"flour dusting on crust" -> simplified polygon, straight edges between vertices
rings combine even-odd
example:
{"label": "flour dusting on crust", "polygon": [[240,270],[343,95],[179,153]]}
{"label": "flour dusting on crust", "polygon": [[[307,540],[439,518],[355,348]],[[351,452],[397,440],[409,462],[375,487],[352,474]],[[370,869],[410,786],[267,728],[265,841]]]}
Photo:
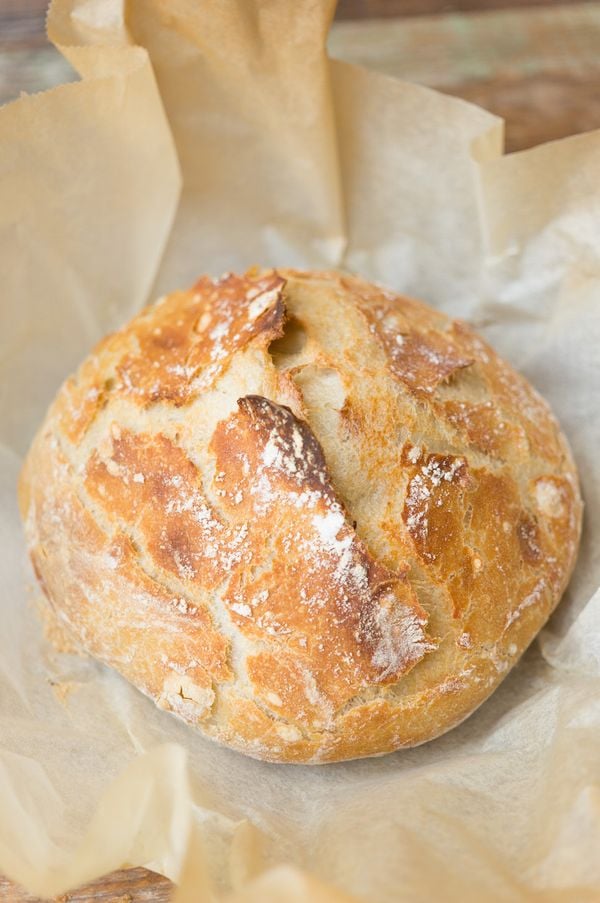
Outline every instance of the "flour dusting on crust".
{"label": "flour dusting on crust", "polygon": [[26,459],[19,498],[35,572],[53,610],[77,646],[116,669],[156,703],[223,743],[256,757],[277,761],[322,762],[372,755],[428,741],[467,717],[503,679],[557,603],[573,567],[581,526],[581,500],[570,450],[547,406],[531,386],[466,325],[389,290],[340,273],[254,270],[242,276],[202,277],[190,290],[167,295],[99,344],[61,389]]}

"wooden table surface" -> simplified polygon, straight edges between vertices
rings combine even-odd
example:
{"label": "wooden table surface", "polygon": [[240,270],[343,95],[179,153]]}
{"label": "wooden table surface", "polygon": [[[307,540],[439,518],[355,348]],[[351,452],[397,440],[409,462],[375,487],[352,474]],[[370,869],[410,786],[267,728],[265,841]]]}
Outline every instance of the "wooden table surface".
{"label": "wooden table surface", "polygon": [[[340,0],[330,43],[331,55],[438,89],[470,100],[505,118],[507,151],[514,151],[554,139],[600,127],[600,2],[554,4],[551,0],[373,0]],[[72,78],[68,65],[48,43],[44,33],[45,0],[0,0],[0,104],[16,98],[21,91],[33,92],[48,88]],[[59,898],[62,903],[163,903],[170,898],[171,882],[142,868],[119,871]],[[0,900],[13,903],[40,902],[0,876]]]}

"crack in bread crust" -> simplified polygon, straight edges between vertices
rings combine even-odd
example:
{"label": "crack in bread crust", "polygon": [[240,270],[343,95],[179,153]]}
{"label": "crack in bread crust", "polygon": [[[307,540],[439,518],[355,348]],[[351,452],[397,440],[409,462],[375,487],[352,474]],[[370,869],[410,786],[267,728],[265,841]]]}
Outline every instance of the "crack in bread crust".
{"label": "crack in bread crust", "polygon": [[533,389],[467,327],[427,307],[351,276],[257,269],[241,277],[203,278],[189,291],[167,296],[103,341],[59,393],[28,455],[21,478],[20,499],[34,566],[44,590],[83,648],[115,668],[154,700],[222,743],[267,760],[323,762],[376,754],[427,741],[463,720],[498,684],[554,608],[573,568],[580,529],[581,501],[569,448],[548,408]]}

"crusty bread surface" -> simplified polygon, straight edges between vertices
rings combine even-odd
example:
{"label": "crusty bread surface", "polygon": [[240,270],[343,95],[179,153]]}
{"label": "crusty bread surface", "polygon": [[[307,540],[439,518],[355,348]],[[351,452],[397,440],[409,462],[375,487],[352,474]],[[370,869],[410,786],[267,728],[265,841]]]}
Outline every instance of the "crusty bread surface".
{"label": "crusty bread surface", "polygon": [[242,276],[200,279],[192,289],[163,297],[101,343],[60,390],[27,456],[20,481],[20,502],[33,564],[50,607],[81,649],[114,668],[154,701],[215,739],[248,755],[272,761],[320,763],[374,755],[426,742],[457,724],[490,695],[540,629],[561,597],[575,562],[582,508],[574,462],[557,422],[537,392],[464,323],[355,277],[329,272],[253,270]]}

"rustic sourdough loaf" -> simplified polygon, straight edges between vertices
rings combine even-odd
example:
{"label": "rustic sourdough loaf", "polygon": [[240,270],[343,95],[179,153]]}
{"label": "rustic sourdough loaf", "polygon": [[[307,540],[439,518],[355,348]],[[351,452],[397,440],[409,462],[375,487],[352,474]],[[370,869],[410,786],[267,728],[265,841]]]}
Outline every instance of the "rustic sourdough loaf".
{"label": "rustic sourdough loaf", "polygon": [[574,464],[565,440],[545,401],[465,324],[360,279],[329,272],[257,271],[215,279],[201,278],[192,289],[162,298],[97,347],[60,391],[29,452],[21,477],[20,498],[33,564],[50,605],[80,648],[113,667],[153,700],[217,740],[254,757],[283,762],[325,762],[378,754],[427,741],[456,725],[488,697],[544,623],[561,596],[574,564],[580,530],[581,504]]}

